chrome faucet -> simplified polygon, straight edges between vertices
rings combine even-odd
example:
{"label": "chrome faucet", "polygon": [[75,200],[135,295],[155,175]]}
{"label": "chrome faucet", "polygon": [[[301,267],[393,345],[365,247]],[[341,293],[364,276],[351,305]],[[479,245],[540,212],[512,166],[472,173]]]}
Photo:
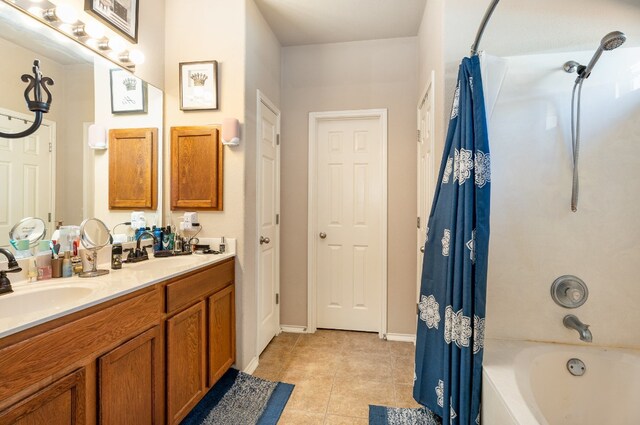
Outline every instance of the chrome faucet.
{"label": "chrome faucet", "polygon": [[0,248],[0,253],[6,257],[8,261],[8,269],[0,271],[0,295],[5,294],[12,293],[13,291],[11,284],[5,273],[16,273],[22,270],[19,266],[15,258],[11,252],[4,248]]}
{"label": "chrome faucet", "polygon": [[563,323],[566,328],[571,329],[578,331],[581,340],[585,342],[592,342],[592,334],[589,329],[589,325],[583,323],[574,315],[569,315],[564,316]]}

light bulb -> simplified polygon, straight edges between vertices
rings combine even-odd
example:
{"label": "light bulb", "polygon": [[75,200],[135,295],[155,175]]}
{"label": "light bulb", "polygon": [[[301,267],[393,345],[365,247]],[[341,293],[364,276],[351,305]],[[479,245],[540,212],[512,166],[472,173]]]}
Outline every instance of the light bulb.
{"label": "light bulb", "polygon": [[145,56],[142,51],[136,49],[129,51],[129,57],[130,61],[136,65],[138,65],[143,64],[145,60]]}
{"label": "light bulb", "polygon": [[114,38],[109,40],[109,47],[113,52],[118,53],[123,52],[126,48],[126,43],[121,38],[115,37]]}
{"label": "light bulb", "polygon": [[104,27],[101,25],[95,22],[88,22],[85,26],[85,31],[91,38],[95,39],[99,39],[103,38],[105,34]]}
{"label": "light bulb", "polygon": [[66,4],[62,4],[57,6],[55,10],[55,14],[62,22],[70,24],[75,23],[78,19],[78,14],[76,10],[72,7]]}

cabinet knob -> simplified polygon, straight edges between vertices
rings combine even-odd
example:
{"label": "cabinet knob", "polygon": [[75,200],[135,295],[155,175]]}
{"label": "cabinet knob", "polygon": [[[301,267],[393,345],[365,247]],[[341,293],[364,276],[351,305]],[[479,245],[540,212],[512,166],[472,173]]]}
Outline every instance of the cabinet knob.
{"label": "cabinet knob", "polygon": [[420,252],[423,253],[425,252],[425,250],[424,246],[421,246],[420,248]]}
{"label": "cabinet knob", "polygon": [[319,235],[319,236],[321,239],[325,239],[327,236],[328,235],[324,232],[320,232]]}
{"label": "cabinet knob", "polygon": [[260,238],[260,245],[265,244],[269,244],[270,242],[270,240],[267,236],[266,238],[262,236]]}

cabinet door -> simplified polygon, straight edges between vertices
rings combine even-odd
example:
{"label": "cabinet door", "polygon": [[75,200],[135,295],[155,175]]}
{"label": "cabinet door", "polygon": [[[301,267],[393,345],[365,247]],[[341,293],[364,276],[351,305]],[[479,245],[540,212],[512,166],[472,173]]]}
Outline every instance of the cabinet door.
{"label": "cabinet door", "polygon": [[162,344],[160,326],[155,326],[99,358],[99,423],[103,425],[132,423],[141,424],[163,424],[163,348]]}
{"label": "cabinet door", "polygon": [[213,294],[208,300],[209,307],[209,386],[212,386],[231,366],[235,361],[236,342],[235,337],[235,308],[234,285],[231,285]]}
{"label": "cabinet door", "polygon": [[192,127],[171,127],[171,210],[184,209],[190,210],[199,209],[223,211],[223,146],[220,139],[218,126],[196,126]]}
{"label": "cabinet door", "polygon": [[206,347],[205,332],[205,301],[201,302],[179,313],[167,320],[167,401],[168,423],[172,424],[177,423],[191,410],[204,395],[206,388],[206,363],[205,351]]}
{"label": "cabinet door", "polygon": [[85,369],[80,369],[48,386],[22,401],[0,413],[0,424],[25,425],[84,425],[86,416],[85,403]]}
{"label": "cabinet door", "polygon": [[157,205],[157,186],[158,128],[133,128],[131,129],[112,129],[109,133],[109,209],[155,209]]}

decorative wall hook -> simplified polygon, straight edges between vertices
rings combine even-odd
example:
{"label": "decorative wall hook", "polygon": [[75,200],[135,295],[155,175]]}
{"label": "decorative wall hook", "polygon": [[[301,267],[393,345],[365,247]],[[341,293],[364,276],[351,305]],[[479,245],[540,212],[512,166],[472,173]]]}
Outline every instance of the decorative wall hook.
{"label": "decorative wall hook", "polygon": [[[25,137],[34,133],[40,127],[43,118],[43,114],[48,112],[52,101],[52,96],[46,85],[54,85],[54,81],[49,77],[43,77],[40,71],[40,65],[39,60],[34,60],[33,71],[33,76],[26,74],[22,74],[21,81],[29,83],[24,93],[24,97],[30,111],[35,112],[35,116],[33,124],[27,129],[19,133],[9,134],[0,132],[0,137],[3,138],[15,139]],[[42,89],[47,93],[47,99],[45,102],[42,101]],[[33,100],[30,99],[29,94],[33,89]]]}

